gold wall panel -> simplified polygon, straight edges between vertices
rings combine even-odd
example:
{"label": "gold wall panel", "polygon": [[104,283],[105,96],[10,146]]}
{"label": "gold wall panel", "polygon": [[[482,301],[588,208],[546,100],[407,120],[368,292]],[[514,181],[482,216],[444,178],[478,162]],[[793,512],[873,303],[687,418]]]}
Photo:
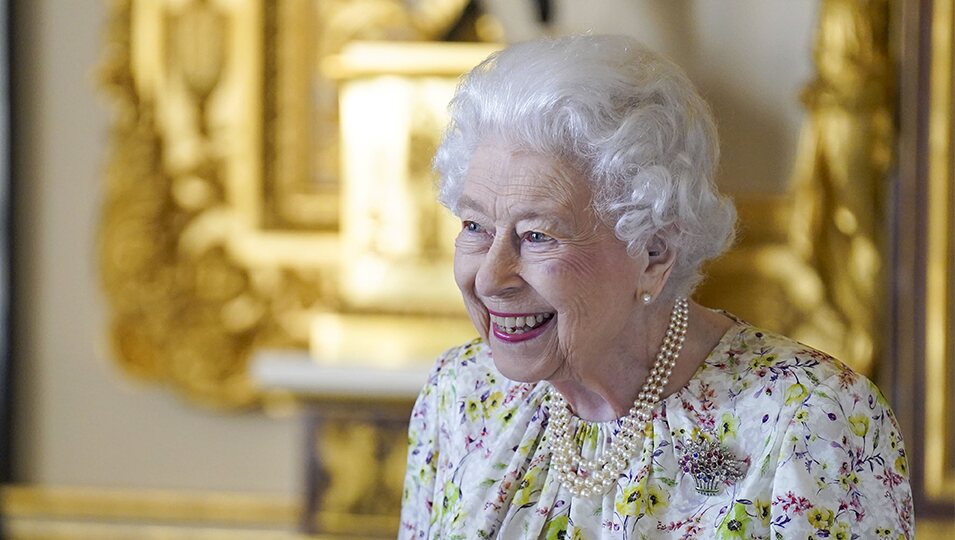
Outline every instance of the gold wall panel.
{"label": "gold wall panel", "polygon": [[925,333],[925,450],[924,485],[927,498],[952,506],[955,501],[955,389],[955,339],[951,336],[955,328],[955,102],[955,9],[950,1],[933,1],[932,26],[930,97],[931,101],[928,123],[928,174]]}
{"label": "gold wall panel", "polygon": [[306,533],[339,534],[346,536],[357,534],[393,538],[398,531],[400,507],[407,453],[407,422],[413,403],[409,400],[385,400],[374,402],[359,399],[311,400],[304,410],[306,433],[306,463],[305,494],[299,530]]}
{"label": "gold wall panel", "polygon": [[271,159],[267,159],[268,170],[263,180],[264,226],[273,229],[307,230],[311,229],[338,230],[339,194],[341,187],[339,148],[339,81],[321,74],[320,67],[327,58],[339,54],[352,41],[386,40],[432,41],[441,39],[462,23],[468,0],[418,0],[411,2],[400,0],[280,0],[265,3],[264,22],[267,40],[264,58],[270,91],[263,105],[267,120],[275,137],[269,146],[272,150]]}
{"label": "gold wall panel", "polygon": [[[128,373],[172,386],[194,401],[216,407],[247,406],[260,399],[245,371],[252,352],[265,347],[307,348],[314,313],[343,313],[351,309],[386,311],[379,293],[376,302],[358,303],[339,282],[343,274],[340,234],[351,229],[339,220],[342,195],[338,107],[340,82],[323,74],[323,61],[357,39],[435,39],[447,36],[468,36],[475,20],[465,0],[383,0],[341,1],[307,0],[123,0],[112,2],[101,82],[112,98],[114,112],[104,201],[99,233],[99,255],[102,280],[110,305],[110,339],[116,360]],[[414,130],[407,136],[417,154],[432,152],[438,127],[427,125],[426,135]],[[431,185],[418,154],[395,170],[409,169],[412,183]],[[419,265],[434,266],[435,255],[431,239],[420,246]],[[402,313],[424,315],[436,310],[402,301]],[[430,306],[448,305],[449,288]],[[418,111],[434,110],[431,101]],[[433,201],[426,210],[438,215]]]}
{"label": "gold wall panel", "polygon": [[888,1],[823,0],[820,4],[813,56],[817,76],[801,93],[807,113],[796,154],[791,193],[776,200],[737,198],[741,229],[741,244],[711,266],[709,278],[700,291],[701,299],[832,354],[866,375],[873,376],[880,350],[885,299],[882,294],[886,228],[885,196],[888,174],[894,158],[895,73],[891,62],[889,32],[890,13]]}
{"label": "gold wall panel", "polygon": [[892,232],[890,258],[890,304],[885,363],[880,385],[894,396],[893,405],[906,439],[916,514],[920,521],[935,518],[955,525],[955,341],[952,336],[955,325],[955,119],[953,100],[955,81],[953,42],[955,38],[955,10],[950,0],[905,0],[897,5],[900,70],[900,95],[898,172],[894,176]]}

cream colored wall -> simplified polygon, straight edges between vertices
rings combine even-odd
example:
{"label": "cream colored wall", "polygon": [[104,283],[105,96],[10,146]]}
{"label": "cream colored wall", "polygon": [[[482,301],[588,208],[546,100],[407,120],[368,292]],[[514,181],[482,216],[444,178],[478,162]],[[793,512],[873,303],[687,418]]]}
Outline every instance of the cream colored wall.
{"label": "cream colored wall", "polygon": [[[720,132],[723,156],[720,179],[723,190],[734,193],[783,193],[788,187],[803,110],[798,101],[798,93],[812,76],[811,50],[818,0],[552,0],[552,34],[562,34],[591,32],[626,34],[665,54],[684,68],[713,108]],[[546,34],[537,22],[533,1],[482,0],[501,20],[510,41],[531,39]]]}
{"label": "cream colored wall", "polygon": [[95,232],[105,156],[109,113],[107,98],[95,86],[108,1],[24,0],[16,2],[15,30],[20,70],[17,85],[18,157],[16,215],[17,368],[16,435],[17,472],[23,481],[49,485],[293,493],[298,490],[299,429],[293,419],[275,420],[260,414],[222,415],[193,408],[162,389],[131,382],[112,365],[104,344],[106,311],[97,281]]}
{"label": "cream colored wall", "polygon": [[[295,421],[270,419],[260,414],[220,415],[193,408],[162,389],[131,382],[110,363],[104,344],[106,314],[96,277],[95,233],[108,126],[108,105],[95,83],[107,1],[17,0],[15,28],[20,69],[16,92],[18,104],[16,232],[17,410],[17,470],[22,481],[51,485],[244,491],[292,494],[298,489],[299,430]],[[568,1],[556,2],[557,27],[562,31],[624,32],[636,35],[654,47],[666,51],[687,69],[713,103],[721,125],[725,155],[723,176],[734,191],[780,191],[785,188],[801,112],[794,98],[809,75],[808,52],[816,2],[801,0],[640,1],[636,0]],[[525,38],[538,33],[522,10],[531,3],[499,0],[491,4],[504,12],[511,35]]]}

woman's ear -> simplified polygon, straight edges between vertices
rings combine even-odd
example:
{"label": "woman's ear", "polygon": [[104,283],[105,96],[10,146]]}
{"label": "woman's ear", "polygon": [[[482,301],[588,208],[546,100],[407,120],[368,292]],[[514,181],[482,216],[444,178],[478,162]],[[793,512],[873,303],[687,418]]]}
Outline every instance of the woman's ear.
{"label": "woman's ear", "polygon": [[665,286],[675,262],[675,250],[670,247],[664,238],[657,234],[652,237],[645,247],[647,255],[647,265],[640,279],[639,293],[643,302],[648,303],[646,295],[650,295],[651,300],[657,298]]}

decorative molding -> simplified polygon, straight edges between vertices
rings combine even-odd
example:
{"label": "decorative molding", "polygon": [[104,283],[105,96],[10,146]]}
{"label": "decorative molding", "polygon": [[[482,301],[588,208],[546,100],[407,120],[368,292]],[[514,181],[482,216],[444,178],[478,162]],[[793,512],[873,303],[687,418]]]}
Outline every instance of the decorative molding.
{"label": "decorative molding", "polygon": [[[348,523],[364,522],[366,528],[376,526],[374,517],[321,512],[316,518],[326,527],[344,531],[340,534],[311,535],[293,531],[301,506],[283,497],[236,493],[198,493],[194,492],[62,487],[44,487],[28,485],[0,485],[0,514],[3,520],[5,537],[11,540],[106,540],[153,538],[192,540],[378,540],[394,538],[394,534],[372,535],[346,534]],[[917,524],[917,537],[922,540],[947,540],[955,536],[955,525],[950,521],[940,521],[920,518]],[[389,518],[386,524],[395,523]]]}
{"label": "decorative molding", "polygon": [[900,47],[900,125],[898,170],[893,188],[891,256],[891,309],[886,333],[889,346],[881,382],[891,392],[893,405],[905,436],[916,512],[920,519],[941,518],[955,524],[955,400],[955,342],[950,335],[955,322],[955,145],[953,141],[953,85],[955,15],[949,0],[906,0],[897,6]]}
{"label": "decorative molding", "polygon": [[214,524],[221,526],[255,526],[279,528],[295,522],[300,509],[295,501],[283,497],[219,492],[202,493],[178,491],[93,488],[59,486],[53,487],[11,484],[0,486],[0,504],[4,516],[17,518],[108,521],[125,520],[145,523]]}
{"label": "decorative molding", "polygon": [[300,0],[218,2],[210,0],[118,0],[111,3],[101,84],[111,96],[114,110],[99,239],[100,274],[110,309],[110,341],[115,359],[128,374],[173,387],[194,402],[219,409],[257,405],[262,397],[249,381],[247,365],[252,352],[263,347],[307,349],[314,312],[339,312],[344,306],[339,294],[337,82],[320,75],[321,54],[332,54],[356,38],[434,39],[450,31],[468,11],[466,0],[429,0],[411,3],[389,0],[311,2]]}
{"label": "decorative molding", "polygon": [[[237,540],[241,539],[288,540],[294,539],[331,540],[337,538],[377,540],[394,537],[393,529],[396,524],[393,518],[364,514],[359,515],[330,511],[317,512],[313,518],[327,530],[339,531],[341,535],[308,536],[293,531],[301,515],[301,505],[285,497],[238,493],[175,491],[62,487],[45,487],[26,485],[0,485],[0,506],[8,539],[25,540],[148,538]],[[368,531],[389,530],[391,534],[375,534]]]}
{"label": "decorative molding", "polygon": [[928,164],[927,231],[925,319],[925,490],[929,498],[955,505],[955,430],[953,423],[955,408],[952,397],[955,392],[955,339],[951,335],[955,325],[955,215],[955,157],[953,89],[955,85],[953,43],[955,31],[955,10],[951,1],[937,0],[932,3],[930,107],[928,122]]}

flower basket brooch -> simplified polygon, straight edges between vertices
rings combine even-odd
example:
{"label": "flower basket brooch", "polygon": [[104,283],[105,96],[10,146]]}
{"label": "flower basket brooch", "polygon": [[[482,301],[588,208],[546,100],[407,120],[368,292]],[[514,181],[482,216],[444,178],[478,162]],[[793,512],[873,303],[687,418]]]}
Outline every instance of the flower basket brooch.
{"label": "flower basket brooch", "polygon": [[701,494],[709,496],[718,495],[726,485],[734,483],[743,477],[746,466],[745,461],[739,459],[723,445],[716,440],[701,438],[684,444],[683,453],[679,460],[679,464],[683,472],[694,479],[696,491]]}

